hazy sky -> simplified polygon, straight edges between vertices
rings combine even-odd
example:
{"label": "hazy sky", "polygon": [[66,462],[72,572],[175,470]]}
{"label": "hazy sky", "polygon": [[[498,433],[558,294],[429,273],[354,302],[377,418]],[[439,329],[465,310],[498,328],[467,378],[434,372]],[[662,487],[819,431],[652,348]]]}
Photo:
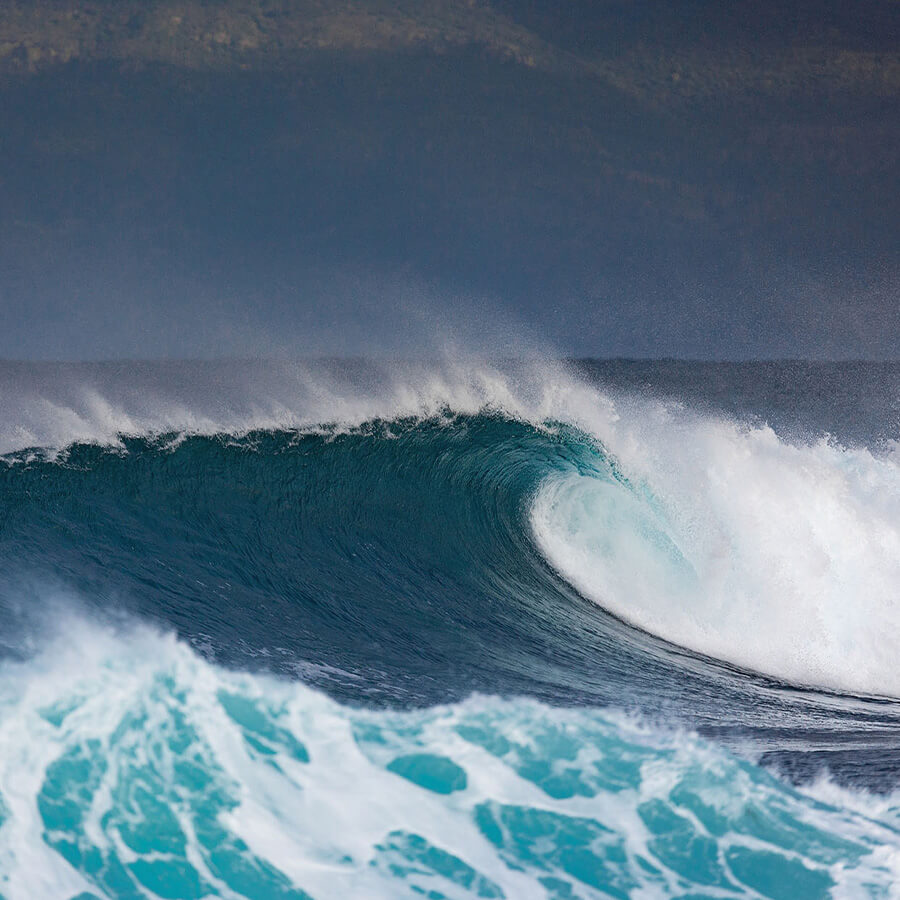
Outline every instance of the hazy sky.
{"label": "hazy sky", "polygon": [[707,357],[897,357],[900,338],[900,5],[894,0],[759,3],[515,0],[380,2],[137,0],[33,0],[0,8],[0,357],[87,359],[118,357],[428,353],[451,339],[474,352],[515,352],[526,345],[564,354]]}

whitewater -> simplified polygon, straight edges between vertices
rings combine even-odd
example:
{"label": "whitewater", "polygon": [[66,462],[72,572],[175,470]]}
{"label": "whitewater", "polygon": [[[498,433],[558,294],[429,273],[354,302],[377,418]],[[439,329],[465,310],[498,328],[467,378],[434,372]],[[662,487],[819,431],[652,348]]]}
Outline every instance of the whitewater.
{"label": "whitewater", "polygon": [[0,896],[8,898],[305,897],[897,897],[900,817],[894,793],[900,740],[898,601],[900,597],[900,367],[850,365],[565,364],[538,360],[492,363],[457,359],[434,362],[0,364]]}

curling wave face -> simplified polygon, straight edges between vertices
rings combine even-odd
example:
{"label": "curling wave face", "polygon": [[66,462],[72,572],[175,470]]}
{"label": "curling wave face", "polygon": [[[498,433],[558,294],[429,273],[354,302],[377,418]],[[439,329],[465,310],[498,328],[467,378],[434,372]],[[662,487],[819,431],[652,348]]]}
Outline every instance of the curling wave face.
{"label": "curling wave face", "polygon": [[531,513],[538,544],[561,573],[584,594],[633,624],[693,650],[798,684],[821,686],[841,691],[900,696],[900,673],[895,663],[900,640],[900,471],[895,459],[874,457],[867,449],[848,450],[821,440],[810,446],[793,446],[780,440],[769,427],[749,428],[679,412],[631,437],[637,440],[617,459],[624,476],[600,479],[592,473],[570,472],[549,477],[540,488]]}
{"label": "curling wave face", "polygon": [[[324,680],[351,698],[430,702],[481,690],[575,690],[567,660],[580,654],[587,665],[585,630],[600,611],[579,600],[536,551],[526,524],[529,499],[548,471],[604,465],[591,441],[568,430],[552,433],[497,415],[377,422],[346,431],[254,431],[242,436],[123,438],[121,448],[79,444],[48,460],[28,455],[0,472],[0,497],[5,515],[0,580],[14,596],[33,595],[22,614],[26,617],[53,591],[35,572],[54,572],[94,610],[123,609],[172,628],[222,661]],[[15,612],[22,607],[10,603],[6,635],[18,635]]]}
{"label": "curling wave face", "polygon": [[[544,563],[602,608],[669,643],[791,683],[851,693],[900,696],[896,651],[900,643],[900,466],[894,453],[843,447],[822,437],[789,442],[765,424],[746,424],[684,406],[607,393],[559,370],[528,366],[513,375],[483,366],[464,371],[458,367],[399,369],[374,379],[367,368],[311,372],[249,368],[239,389],[222,392],[220,369],[190,368],[180,375],[196,397],[179,396],[179,368],[163,377],[153,367],[124,379],[102,369],[80,382],[64,370],[47,384],[32,377],[3,428],[8,449],[38,437],[66,448],[62,458],[28,449],[10,453],[0,488],[5,519],[0,573],[20,591],[23,572],[58,574],[92,600],[115,596],[199,639],[204,622],[215,647],[231,653],[240,634],[261,653],[287,649],[296,663],[313,646],[369,630],[390,660],[437,625],[422,661],[441,665],[449,659],[444,643],[472,648],[464,667],[476,672],[479,655],[507,659],[509,672],[521,672],[522,660],[508,659],[529,644],[551,662],[564,660],[567,636],[578,654],[570,594]],[[296,646],[276,646],[261,632],[285,622]],[[379,667],[378,661],[344,656],[338,667]]]}

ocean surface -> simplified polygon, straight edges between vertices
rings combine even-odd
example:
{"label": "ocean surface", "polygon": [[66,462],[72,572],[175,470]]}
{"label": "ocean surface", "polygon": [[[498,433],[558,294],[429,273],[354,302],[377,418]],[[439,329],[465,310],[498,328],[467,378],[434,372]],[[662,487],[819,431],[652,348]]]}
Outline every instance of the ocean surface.
{"label": "ocean surface", "polygon": [[430,362],[0,363],[0,897],[10,900],[444,898],[582,898],[900,898],[900,651],[900,364],[477,361],[453,358]]}

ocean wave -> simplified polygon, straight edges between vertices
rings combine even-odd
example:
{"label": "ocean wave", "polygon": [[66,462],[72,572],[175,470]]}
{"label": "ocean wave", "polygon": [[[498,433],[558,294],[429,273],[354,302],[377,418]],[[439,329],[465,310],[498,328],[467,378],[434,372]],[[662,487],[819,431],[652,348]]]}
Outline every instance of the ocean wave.
{"label": "ocean wave", "polygon": [[[37,548],[34,527],[23,520],[26,496],[57,504],[71,534],[84,530],[78,507],[102,499],[105,516],[89,527],[129,535],[142,546],[143,560],[131,559],[110,534],[107,547],[117,568],[135,574],[153,557],[198,580],[235,583],[266,596],[305,598],[316,592],[338,607],[383,588],[400,609],[412,594],[478,619],[465,605],[520,592],[527,612],[550,605],[564,619],[559,587],[536,572],[532,539],[560,575],[604,609],[671,644],[794,684],[858,694],[900,696],[894,653],[900,634],[894,612],[900,589],[900,464],[890,448],[844,447],[826,437],[790,441],[765,424],[745,423],[683,405],[603,390],[555,363],[498,365],[443,363],[305,365],[128,367],[126,378],[111,367],[42,368],[20,375],[0,412],[0,436],[8,463],[32,461],[31,472],[6,474],[2,501],[11,522],[32,534],[27,551],[7,535],[7,555],[20,570],[22,557],[52,558],[60,542]],[[170,507],[144,514],[153,503],[141,478],[153,478]],[[69,539],[53,571],[80,575]],[[120,461],[86,444],[128,451]],[[78,585],[96,594],[96,580],[75,577]],[[161,572],[156,589],[177,594]],[[42,469],[61,451],[65,466]],[[257,600],[245,591],[240,606]],[[117,590],[134,592],[128,579]]]}
{"label": "ocean wave", "polygon": [[898,704],[878,697],[900,695],[892,653],[897,637],[893,609],[898,570],[898,464],[888,447],[843,446],[822,436],[802,439],[701,406],[608,389],[557,366],[408,365],[383,373],[370,365],[342,363],[317,369],[205,365],[39,368],[12,381],[22,390],[1,393],[0,434],[21,441],[0,469],[0,655],[21,660],[34,656],[73,606],[104,621],[141,620],[174,632],[216,665],[301,679],[344,702],[405,707],[459,701],[474,693],[534,697],[547,703],[633,708],[696,730],[808,780],[824,765],[843,781],[884,788],[893,783]]}

